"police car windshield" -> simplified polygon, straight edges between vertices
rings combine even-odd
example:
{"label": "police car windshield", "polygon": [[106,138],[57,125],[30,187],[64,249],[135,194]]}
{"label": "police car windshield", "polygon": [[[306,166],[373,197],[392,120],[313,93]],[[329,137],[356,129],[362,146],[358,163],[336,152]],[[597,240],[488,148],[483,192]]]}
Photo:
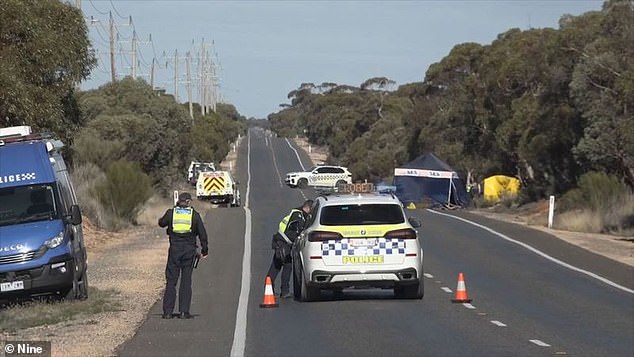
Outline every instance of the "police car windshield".
{"label": "police car windshield", "polygon": [[58,215],[54,198],[54,188],[50,185],[33,185],[29,186],[19,186],[0,189],[0,226],[10,225],[56,219]]}
{"label": "police car windshield", "polygon": [[320,219],[320,225],[356,225],[379,224],[397,224],[405,222],[405,218],[399,205],[393,204],[364,204],[362,205],[354,204],[344,205],[327,206],[322,209]]}

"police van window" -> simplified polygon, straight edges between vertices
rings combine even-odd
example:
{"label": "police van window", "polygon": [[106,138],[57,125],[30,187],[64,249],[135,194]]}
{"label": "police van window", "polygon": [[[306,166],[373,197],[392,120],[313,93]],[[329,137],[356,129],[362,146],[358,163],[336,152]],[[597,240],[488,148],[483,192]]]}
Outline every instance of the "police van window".
{"label": "police van window", "polygon": [[41,185],[22,186],[0,189],[0,226],[19,224],[39,221],[57,219],[58,215],[57,205],[54,198],[56,189],[52,186],[47,184]]}
{"label": "police van window", "polygon": [[353,225],[376,224],[397,224],[406,222],[400,206],[395,204],[371,204],[363,205],[353,204],[351,205],[341,205],[324,207],[321,212],[320,224],[325,225]]}

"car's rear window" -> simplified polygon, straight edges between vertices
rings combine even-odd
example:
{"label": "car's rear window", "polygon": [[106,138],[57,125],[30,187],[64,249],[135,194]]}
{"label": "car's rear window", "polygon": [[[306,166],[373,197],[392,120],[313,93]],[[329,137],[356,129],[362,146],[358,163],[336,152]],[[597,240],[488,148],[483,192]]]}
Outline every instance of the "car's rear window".
{"label": "car's rear window", "polygon": [[379,224],[399,224],[405,221],[401,207],[395,204],[352,204],[346,205],[327,206],[323,208],[320,217],[320,225],[356,225]]}

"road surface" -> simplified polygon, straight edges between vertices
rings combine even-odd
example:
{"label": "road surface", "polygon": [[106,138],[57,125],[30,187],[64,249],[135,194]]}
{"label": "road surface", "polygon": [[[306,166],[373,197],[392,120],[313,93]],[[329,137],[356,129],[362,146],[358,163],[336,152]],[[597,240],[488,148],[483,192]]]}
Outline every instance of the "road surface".
{"label": "road surface", "polygon": [[[420,231],[424,251],[425,295],[424,300],[395,300],[390,289],[346,290],[341,298],[326,293],[320,301],[308,303],[278,298],[279,308],[262,309],[265,276],[272,257],[270,242],[279,221],[291,208],[316,195],[313,190],[290,189],[282,184],[285,173],[310,166],[308,157],[288,140],[267,135],[262,129],[251,129],[239,152],[238,173],[245,208],[211,208],[204,217],[210,238],[210,256],[194,272],[193,320],[161,320],[161,301],[152,307],[147,318],[134,337],[119,349],[120,356],[543,356],[564,355],[587,356],[634,356],[634,273],[633,268],[571,245],[539,231],[462,212],[433,212],[425,210],[407,210],[408,214],[421,217],[423,225]],[[451,304],[460,271],[464,273],[470,304]]]}

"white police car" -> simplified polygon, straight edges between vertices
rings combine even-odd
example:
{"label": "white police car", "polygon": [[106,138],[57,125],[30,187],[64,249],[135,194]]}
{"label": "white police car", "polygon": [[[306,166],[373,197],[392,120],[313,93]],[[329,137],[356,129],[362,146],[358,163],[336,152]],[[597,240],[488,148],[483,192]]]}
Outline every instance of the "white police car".
{"label": "white police car", "polygon": [[407,218],[401,202],[393,194],[365,193],[342,193],[342,187],[359,187],[359,184],[339,186],[339,193],[316,198],[310,218],[305,229],[293,246],[293,282],[295,299],[309,301],[318,298],[322,290],[340,291],[345,288],[361,287],[393,288],[396,297],[420,299],[424,296],[423,268],[423,252],[416,228],[420,227],[420,221],[415,218]]}
{"label": "white police car", "polygon": [[352,181],[352,175],[346,167],[327,165],[318,165],[304,172],[290,172],[286,174],[285,183],[289,186],[295,188],[295,187],[304,188],[308,187],[319,188],[334,188],[341,184],[350,184]]}

